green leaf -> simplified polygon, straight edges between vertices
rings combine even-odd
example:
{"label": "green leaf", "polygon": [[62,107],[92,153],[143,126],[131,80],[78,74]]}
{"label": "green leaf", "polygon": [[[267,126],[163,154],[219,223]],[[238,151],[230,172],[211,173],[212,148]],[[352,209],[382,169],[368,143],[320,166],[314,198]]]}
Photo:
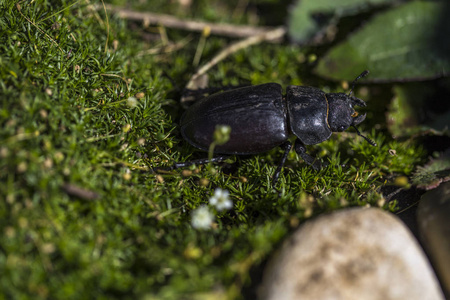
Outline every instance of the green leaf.
{"label": "green leaf", "polygon": [[393,88],[394,96],[388,108],[387,117],[387,123],[389,130],[394,137],[402,137],[431,129],[428,127],[420,126],[419,115],[422,110],[428,96],[429,90],[420,86],[410,86],[406,87],[397,85]]}
{"label": "green leaf", "polygon": [[443,90],[444,94],[436,93],[436,88],[428,82],[420,82],[418,83],[408,83],[396,85],[393,88],[394,97],[390,104],[386,115],[388,128],[391,134],[396,138],[419,134],[431,133],[438,134],[448,134],[446,131],[450,123],[450,112],[444,112],[447,110],[446,105],[440,104],[438,108],[434,107],[439,100],[448,92],[448,88]]}
{"label": "green leaf", "polygon": [[319,63],[315,71],[322,76],[338,80],[344,78],[351,78],[366,68],[371,71],[370,81],[405,81],[429,79],[450,74],[450,19],[448,15],[450,8],[449,2],[426,2],[414,1],[383,13],[375,17],[363,28],[354,34],[346,41],[333,48]]}
{"label": "green leaf", "polygon": [[[290,10],[288,25],[289,36],[293,41],[301,43],[307,42],[309,39],[313,38],[316,40],[320,39],[327,34],[327,28],[337,23],[338,19],[344,16],[355,14],[372,6],[394,2],[393,0],[342,0],[338,1],[332,0],[303,0],[297,2],[293,9]],[[328,16],[328,20],[319,21],[318,19],[326,16]],[[315,19],[314,16],[321,16]]]}
{"label": "green leaf", "polygon": [[444,182],[450,181],[450,152],[447,151],[435,159],[431,159],[424,167],[419,166],[415,172],[412,177],[412,182],[419,188],[423,189],[430,190],[435,188]]}

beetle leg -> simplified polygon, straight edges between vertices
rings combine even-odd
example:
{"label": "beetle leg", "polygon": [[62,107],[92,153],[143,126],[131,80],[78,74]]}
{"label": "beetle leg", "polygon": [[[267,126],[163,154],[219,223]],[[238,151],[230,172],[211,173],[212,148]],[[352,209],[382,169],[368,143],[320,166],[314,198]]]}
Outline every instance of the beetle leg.
{"label": "beetle leg", "polygon": [[203,165],[208,163],[219,162],[223,161],[230,157],[231,156],[227,155],[225,156],[220,156],[214,157],[211,159],[205,158],[207,159],[199,159],[186,162],[180,162],[174,163],[174,164],[171,168],[171,169],[175,169],[187,167],[195,164],[196,165]]}
{"label": "beetle leg", "polygon": [[191,104],[195,103],[195,102],[200,100],[213,93],[221,91],[221,89],[219,88],[209,88],[189,89],[185,88],[182,93],[182,98],[184,102]]}
{"label": "beetle leg", "polygon": [[219,162],[223,161],[230,157],[229,155],[225,156],[220,156],[214,157],[211,159],[205,158],[207,159],[199,159],[191,161],[186,162],[182,162],[174,163],[173,167],[174,169],[181,168],[189,166],[196,164],[197,165],[202,165],[210,163]]}
{"label": "beetle leg", "polygon": [[322,168],[322,164],[318,160],[306,153],[306,148],[304,144],[298,139],[297,139],[295,143],[295,150],[298,155],[309,165],[315,170],[318,170]]}
{"label": "beetle leg", "polygon": [[289,141],[286,142],[279,147],[282,147],[284,149],[284,153],[278,166],[273,176],[272,184],[273,184],[274,186],[277,181],[281,172],[281,170],[286,161],[288,155],[292,147],[292,143]]}

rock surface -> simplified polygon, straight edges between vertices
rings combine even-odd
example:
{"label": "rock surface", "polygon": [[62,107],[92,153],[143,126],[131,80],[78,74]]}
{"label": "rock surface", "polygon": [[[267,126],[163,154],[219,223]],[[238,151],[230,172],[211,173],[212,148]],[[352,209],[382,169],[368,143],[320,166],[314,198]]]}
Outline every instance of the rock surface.
{"label": "rock surface", "polygon": [[450,182],[441,185],[435,189],[424,194],[421,199],[417,213],[420,236],[425,248],[429,254],[441,281],[445,293],[448,299],[450,299]]}
{"label": "rock surface", "polygon": [[381,300],[406,299],[411,300],[444,299],[434,273],[422,250],[415,239],[402,222],[392,214],[373,208],[352,208],[327,215],[321,216],[304,224],[286,241],[278,253],[269,263],[264,273],[263,283],[259,291],[259,298],[265,300],[274,299],[278,300],[291,299],[350,299]]}

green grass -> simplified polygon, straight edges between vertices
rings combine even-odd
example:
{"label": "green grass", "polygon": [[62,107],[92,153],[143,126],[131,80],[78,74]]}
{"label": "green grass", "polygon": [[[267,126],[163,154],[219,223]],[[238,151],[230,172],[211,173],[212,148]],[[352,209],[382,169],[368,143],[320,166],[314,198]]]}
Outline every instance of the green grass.
{"label": "green grass", "polygon": [[[376,190],[393,174],[410,174],[426,153],[410,142],[400,142],[388,139],[383,129],[366,131],[380,146],[371,147],[353,132],[344,133],[310,149],[313,154],[331,160],[330,167],[317,172],[307,166],[292,152],[275,191],[269,183],[282,151],[277,149],[248,159],[237,158],[237,169],[228,174],[217,165],[212,172],[203,167],[193,168],[193,175],[184,177],[179,170],[156,175],[149,168],[205,156],[182,141],[175,122],[181,112],[177,90],[169,77],[182,87],[193,71],[192,63],[199,37],[193,34],[191,42],[175,53],[142,56],[142,51],[158,46],[160,40],[144,42],[141,29],[132,29],[125,21],[110,17],[108,27],[103,12],[94,12],[86,2],[45,1],[21,3],[20,12],[13,1],[1,1],[0,6],[0,145],[0,299],[82,299],[139,298],[178,299],[218,297],[237,298],[250,283],[249,272],[270,256],[286,235],[301,222],[314,215],[348,206],[380,205],[389,210]],[[302,65],[303,49],[290,45],[261,45],[238,52],[210,72],[213,84],[261,83],[274,81],[284,85],[309,83],[308,62]],[[211,230],[195,230],[191,225],[191,212],[207,201],[217,187],[228,190],[234,203],[232,210],[216,213],[215,224]],[[210,37],[201,61],[206,61],[229,42],[225,38]],[[67,184],[95,193],[95,199],[67,192]],[[144,94],[135,108],[128,107],[126,99],[139,93]],[[170,31],[169,38],[174,42],[182,40],[189,33]],[[369,114],[365,130],[384,121]],[[213,12],[205,9],[201,18],[218,20]],[[389,149],[396,149],[396,156],[389,155]],[[344,163],[348,167],[332,167]],[[336,86],[323,87],[335,90]]]}

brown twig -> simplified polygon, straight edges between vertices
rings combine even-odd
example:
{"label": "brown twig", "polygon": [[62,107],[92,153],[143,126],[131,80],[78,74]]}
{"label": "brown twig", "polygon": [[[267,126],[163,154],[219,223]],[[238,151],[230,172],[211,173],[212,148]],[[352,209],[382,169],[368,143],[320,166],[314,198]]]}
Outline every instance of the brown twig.
{"label": "brown twig", "polygon": [[66,183],[61,186],[62,190],[68,194],[68,195],[79,198],[85,200],[94,200],[99,199],[100,195],[94,191],[83,188],[74,184],[68,183]]}
{"label": "brown twig", "polygon": [[205,74],[210,69],[218,63],[230,55],[240,50],[253,45],[266,41],[278,40],[282,38],[286,33],[286,29],[283,27],[279,27],[267,32],[241,40],[231,44],[220,52],[208,62],[198,69],[198,71],[192,76],[190,80],[186,86],[187,89],[196,89],[195,83],[199,77]]}
{"label": "brown twig", "polygon": [[[113,13],[117,14],[119,17],[130,20],[141,21],[147,24],[161,25],[170,28],[180,29],[190,31],[203,32],[205,27],[209,27],[212,35],[219,35],[231,37],[242,38],[252,37],[270,32],[274,30],[274,27],[264,27],[241,25],[221,24],[187,20],[183,20],[170,15],[145,12],[141,12],[130,10],[124,8],[106,4],[106,8]],[[99,5],[97,9],[103,9]],[[276,42],[276,40],[272,40],[272,42]]]}
{"label": "brown twig", "polygon": [[[245,38],[232,44],[220,52],[211,60],[198,69],[198,70],[191,78],[186,87],[188,89],[195,89],[199,88],[197,81],[209,70],[221,61],[232,54],[240,50],[262,42],[280,42],[286,34],[286,28],[282,26],[278,27],[259,27],[243,25],[220,24],[186,20],[182,20],[170,15],[150,13],[151,12],[139,12],[130,10],[120,7],[110,5],[106,5],[107,9],[122,18],[130,20],[141,21],[145,24],[153,24],[162,26],[190,31],[205,32],[206,28],[210,34],[232,37]],[[181,99],[182,103],[189,101],[189,97]]]}

